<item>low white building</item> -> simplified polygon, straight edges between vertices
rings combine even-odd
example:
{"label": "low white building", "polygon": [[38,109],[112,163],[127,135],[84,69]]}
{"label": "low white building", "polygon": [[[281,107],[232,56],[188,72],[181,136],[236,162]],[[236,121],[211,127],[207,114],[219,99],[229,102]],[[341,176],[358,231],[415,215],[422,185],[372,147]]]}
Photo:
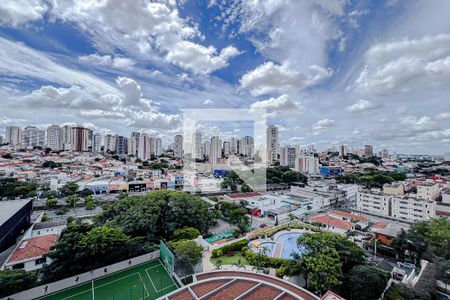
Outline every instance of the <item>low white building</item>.
{"label": "low white building", "polygon": [[435,201],[438,197],[440,192],[439,185],[436,183],[432,182],[428,182],[423,185],[418,185],[417,188],[417,197],[423,199],[431,201]]}
{"label": "low white building", "polygon": [[379,191],[369,191],[366,190],[358,192],[357,197],[357,210],[363,211],[374,214],[384,216],[391,216],[391,202],[392,196],[386,195]]}
{"label": "low white building", "polygon": [[436,217],[436,202],[427,200],[410,197],[392,197],[392,217],[399,219],[413,222],[427,220]]}

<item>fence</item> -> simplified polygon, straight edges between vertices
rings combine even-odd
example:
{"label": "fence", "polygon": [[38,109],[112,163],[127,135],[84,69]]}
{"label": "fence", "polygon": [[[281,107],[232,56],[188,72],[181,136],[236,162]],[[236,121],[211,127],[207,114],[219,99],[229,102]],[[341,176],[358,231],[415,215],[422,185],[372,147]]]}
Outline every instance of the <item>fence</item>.
{"label": "fence", "polygon": [[[45,296],[49,294],[73,287],[80,284],[86,283],[105,276],[104,268],[108,269],[108,275],[143,263],[147,262],[160,256],[160,250],[151,253],[129,259],[107,266],[102,267],[91,271],[80,274],[61,280],[20,292],[1,299],[0,300],[12,299],[13,300],[26,300],[33,299]],[[131,266],[129,263],[131,260]]]}

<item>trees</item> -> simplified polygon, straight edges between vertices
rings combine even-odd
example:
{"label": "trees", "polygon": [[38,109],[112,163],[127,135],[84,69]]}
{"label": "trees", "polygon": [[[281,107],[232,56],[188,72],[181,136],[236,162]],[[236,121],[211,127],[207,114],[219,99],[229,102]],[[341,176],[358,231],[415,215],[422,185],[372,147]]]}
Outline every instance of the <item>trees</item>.
{"label": "trees", "polygon": [[77,183],[75,182],[70,182],[66,184],[60,189],[60,191],[61,193],[66,196],[75,194],[78,190],[79,187]]}
{"label": "trees", "polygon": [[66,203],[71,207],[75,207],[76,203],[80,200],[77,196],[73,195],[71,195],[66,198]]}
{"label": "trees", "polygon": [[36,272],[27,272],[23,270],[11,270],[5,269],[7,270],[0,271],[0,297],[5,297],[12,294],[16,293],[20,291],[32,288],[36,283]]}
{"label": "trees", "polygon": [[96,219],[96,223],[100,225],[106,224],[120,228],[127,234],[131,236],[145,236],[152,239],[171,236],[177,228],[190,227],[196,228],[203,234],[207,233],[209,227],[213,220],[213,214],[209,209],[208,204],[199,197],[187,193],[172,191],[162,190],[160,191],[155,191],[143,196],[131,196],[121,199],[100,214]]}
{"label": "trees", "polygon": [[172,240],[176,241],[185,239],[186,240],[191,240],[196,238],[200,235],[200,231],[198,229],[191,227],[185,227],[181,229],[176,229],[174,232]]}
{"label": "trees", "polygon": [[42,166],[44,168],[57,168],[61,167],[61,164],[60,163],[56,163],[53,161],[48,160],[50,161],[45,161]]}
{"label": "trees", "polygon": [[174,251],[177,257],[181,262],[184,267],[188,273],[192,274],[196,265],[199,263],[202,257],[202,247],[194,241],[190,240],[180,240],[175,242],[169,242],[168,244]]}
{"label": "trees", "polygon": [[11,197],[26,196],[31,197],[35,196],[37,187],[34,183],[19,181],[13,178],[0,178],[0,197]]}
{"label": "trees", "polygon": [[302,258],[301,264],[307,279],[307,286],[317,294],[321,295],[332,287],[341,284],[340,280],[342,263],[336,250],[330,247],[325,247],[318,251],[310,252]]}
{"label": "trees", "polygon": [[244,184],[241,185],[241,192],[252,192],[252,189],[248,185],[244,183]]}
{"label": "trees", "polygon": [[342,263],[342,271],[346,273],[356,266],[361,265],[366,263],[366,255],[364,251],[356,244],[345,237],[341,235],[329,232],[321,232],[319,233],[306,233],[298,238],[298,242],[299,246],[301,244],[306,246],[311,252],[318,251],[323,248],[328,247],[332,248],[336,250]]}
{"label": "trees", "polygon": [[362,265],[356,267],[351,270],[348,277],[343,286],[341,294],[347,299],[359,299],[376,300],[380,297],[386,286],[387,282],[390,278],[390,274],[380,269],[374,267]]}
{"label": "trees", "polygon": [[57,206],[57,199],[56,199],[52,197],[53,198],[49,198],[46,200],[46,204],[49,208],[53,208]]}

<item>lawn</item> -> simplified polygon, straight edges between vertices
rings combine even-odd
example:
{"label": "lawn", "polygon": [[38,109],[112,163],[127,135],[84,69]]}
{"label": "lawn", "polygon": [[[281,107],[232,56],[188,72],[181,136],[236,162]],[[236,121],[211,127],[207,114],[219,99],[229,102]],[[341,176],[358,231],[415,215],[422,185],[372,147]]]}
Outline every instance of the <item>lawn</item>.
{"label": "lawn", "polygon": [[216,264],[217,260],[221,259],[221,265],[232,265],[238,263],[238,260],[241,259],[241,264],[245,265],[249,265],[248,261],[245,258],[240,252],[235,252],[234,256],[229,256],[225,255],[215,258],[211,258],[211,262],[214,264]]}

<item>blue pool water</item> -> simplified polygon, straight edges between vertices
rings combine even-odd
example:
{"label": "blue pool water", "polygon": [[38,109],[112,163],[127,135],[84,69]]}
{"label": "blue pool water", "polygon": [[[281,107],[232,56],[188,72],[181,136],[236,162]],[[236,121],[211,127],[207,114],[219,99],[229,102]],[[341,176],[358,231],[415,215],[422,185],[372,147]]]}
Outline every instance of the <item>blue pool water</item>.
{"label": "blue pool water", "polygon": [[299,233],[286,233],[281,235],[277,238],[276,242],[282,244],[282,248],[281,257],[287,259],[292,258],[291,254],[298,253],[296,254],[301,254],[305,252],[305,247],[300,245],[299,247],[297,244],[297,239],[303,234]]}
{"label": "blue pool water", "polygon": [[248,245],[250,250],[257,252],[262,251],[264,245],[267,250],[264,254],[268,256],[273,256],[276,244],[277,243],[282,243],[281,258],[290,259],[292,258],[292,254],[296,253],[301,254],[305,252],[306,248],[303,246],[297,246],[297,239],[303,234],[301,233],[289,232],[282,234],[277,238],[275,242],[261,242],[258,247],[253,247],[251,241]]}

